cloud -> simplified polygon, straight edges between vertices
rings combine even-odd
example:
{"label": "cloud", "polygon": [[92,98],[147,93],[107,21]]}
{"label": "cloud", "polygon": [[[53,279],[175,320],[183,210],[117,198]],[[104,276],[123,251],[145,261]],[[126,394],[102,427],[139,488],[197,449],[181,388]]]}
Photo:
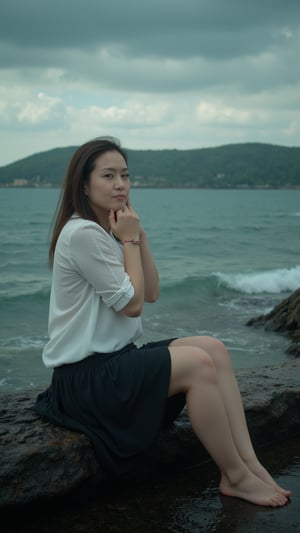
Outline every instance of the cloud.
{"label": "cloud", "polygon": [[95,0],[51,0],[2,0],[0,10],[0,141],[4,151],[0,156],[0,165],[38,150],[69,144],[76,144],[98,134],[112,134],[123,137],[123,142],[131,148],[194,147],[238,142],[255,141],[299,145],[300,75],[298,60],[300,49],[300,3],[296,0],[270,0],[246,2],[235,0],[153,0],[149,3],[138,0],[112,0],[106,3]]}
{"label": "cloud", "polygon": [[[98,48],[116,46],[132,55],[178,57],[185,57],[199,54],[204,57],[220,57],[250,54],[268,48],[280,40],[281,36],[292,35],[293,29],[298,27],[299,6],[297,0],[288,0],[284,3],[278,0],[253,1],[248,3],[235,0],[187,0],[152,0],[152,2],[142,2],[138,0],[112,0],[105,4],[96,0],[52,0],[50,4],[47,0],[3,0],[1,7],[1,19],[0,26],[1,40],[11,45],[26,47],[31,51],[36,48],[51,49],[97,50]],[[237,40],[241,46],[236,46]]]}
{"label": "cloud", "polygon": [[17,112],[17,119],[21,124],[24,123],[30,126],[38,126],[46,124],[49,128],[53,124],[55,124],[58,117],[60,121],[63,113],[64,107],[63,103],[60,98],[52,97],[40,92],[37,96],[36,100],[27,102],[25,106]]}

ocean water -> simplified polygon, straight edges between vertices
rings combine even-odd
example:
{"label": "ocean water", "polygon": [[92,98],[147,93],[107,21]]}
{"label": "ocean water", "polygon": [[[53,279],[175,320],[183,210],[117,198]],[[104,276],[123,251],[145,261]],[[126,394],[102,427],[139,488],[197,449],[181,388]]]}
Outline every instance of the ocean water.
{"label": "ocean water", "polygon": [[[235,368],[255,367],[283,362],[289,357],[285,352],[289,342],[284,337],[246,326],[248,319],[266,312],[300,286],[299,228],[300,224],[300,190],[177,190],[132,189],[131,198],[145,228],[160,272],[161,294],[158,303],[144,305],[144,334],[140,342],[168,337],[192,335],[213,335],[224,341],[230,350]],[[49,231],[60,191],[56,189],[0,189],[0,390],[22,389],[47,384],[51,378],[50,371],[44,368],[41,359],[41,351],[47,340],[47,324],[51,277],[47,262]]]}

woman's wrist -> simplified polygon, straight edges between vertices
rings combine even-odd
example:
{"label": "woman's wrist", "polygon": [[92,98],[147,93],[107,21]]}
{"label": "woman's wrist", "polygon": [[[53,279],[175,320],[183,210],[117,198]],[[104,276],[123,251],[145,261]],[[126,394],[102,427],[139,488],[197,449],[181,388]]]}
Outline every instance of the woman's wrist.
{"label": "woman's wrist", "polygon": [[137,239],[133,237],[127,239],[126,239],[125,238],[122,242],[121,240],[122,244],[122,245],[129,244],[138,245],[138,247],[141,243],[140,239]]}

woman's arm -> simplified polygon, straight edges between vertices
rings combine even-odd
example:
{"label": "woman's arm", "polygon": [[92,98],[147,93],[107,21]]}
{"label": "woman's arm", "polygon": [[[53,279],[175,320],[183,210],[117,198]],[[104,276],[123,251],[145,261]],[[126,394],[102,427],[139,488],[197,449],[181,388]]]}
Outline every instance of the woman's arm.
{"label": "woman's arm", "polygon": [[124,262],[124,266],[125,270],[129,276],[134,289],[134,296],[127,305],[123,308],[121,312],[126,315],[132,317],[136,317],[141,315],[145,298],[145,288],[143,268],[142,263],[140,246],[128,241],[123,244]]}
{"label": "woman's arm", "polygon": [[141,228],[138,215],[132,208],[129,202],[124,208],[116,212],[111,211],[109,217],[110,223],[110,227],[114,234],[123,244],[124,264],[125,272],[129,275],[134,291],[134,295],[128,304],[122,309],[122,313],[131,317],[136,317],[141,315],[145,298],[145,289],[144,272],[142,262],[142,245],[140,241]]}
{"label": "woman's arm", "polygon": [[159,295],[159,276],[157,268],[150,249],[148,244],[147,237],[145,231],[141,227],[140,238],[140,247],[141,261],[144,274],[144,300],[149,303],[154,302],[158,299]]}
{"label": "woman's arm", "polygon": [[[159,292],[159,278],[157,269],[148,244],[146,234],[140,224],[138,215],[132,208],[129,201],[126,207],[114,213],[110,211],[110,227],[119,240],[123,242],[124,264],[125,270],[128,274],[134,288],[134,295],[132,299],[122,311],[129,316],[139,316],[142,311],[144,301],[149,302],[154,302],[158,298]],[[139,245],[129,241],[133,240],[132,239],[139,242]]]}

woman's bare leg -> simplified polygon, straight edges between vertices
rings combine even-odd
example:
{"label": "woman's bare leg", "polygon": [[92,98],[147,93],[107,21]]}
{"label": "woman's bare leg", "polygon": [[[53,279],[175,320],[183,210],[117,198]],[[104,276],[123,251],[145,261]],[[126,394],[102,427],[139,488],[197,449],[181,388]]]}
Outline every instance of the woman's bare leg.
{"label": "woman's bare leg", "polygon": [[280,487],[258,460],[251,441],[248,429],[241,397],[238,385],[235,377],[233,371],[229,354],[224,344],[214,338],[205,336],[199,337],[180,338],[172,342],[169,346],[193,346],[205,350],[213,360],[216,370],[219,389],[228,418],[232,436],[236,448],[241,458],[251,471],[257,476],[274,487],[286,496],[290,496],[291,492]]}
{"label": "woman's bare leg", "polygon": [[200,348],[192,346],[169,346],[172,366],[169,394],[171,396],[179,392],[186,392],[187,406],[189,415],[194,431],[218,466],[221,472],[221,478],[220,489],[223,494],[240,498],[259,505],[276,507],[284,505],[287,501],[287,497],[251,472],[240,456],[234,442],[227,414],[220,389],[215,365],[210,355]]}

